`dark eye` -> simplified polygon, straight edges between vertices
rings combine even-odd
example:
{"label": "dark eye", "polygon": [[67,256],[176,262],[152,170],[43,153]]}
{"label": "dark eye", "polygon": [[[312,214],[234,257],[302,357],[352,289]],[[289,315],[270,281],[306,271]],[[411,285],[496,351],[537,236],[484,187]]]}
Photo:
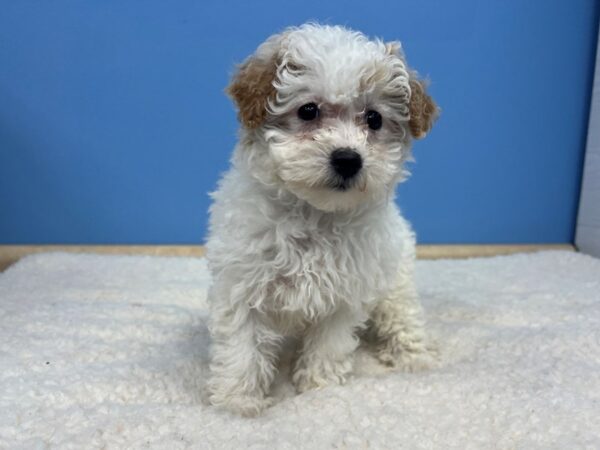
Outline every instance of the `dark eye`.
{"label": "dark eye", "polygon": [[319,113],[319,109],[316,103],[308,103],[301,106],[298,110],[297,114],[300,119],[305,121],[309,121],[313,120],[318,117]]}
{"label": "dark eye", "polygon": [[369,127],[373,130],[377,130],[381,128],[382,126],[382,118],[381,114],[376,111],[372,110],[368,110],[365,116],[366,120],[366,121]]}

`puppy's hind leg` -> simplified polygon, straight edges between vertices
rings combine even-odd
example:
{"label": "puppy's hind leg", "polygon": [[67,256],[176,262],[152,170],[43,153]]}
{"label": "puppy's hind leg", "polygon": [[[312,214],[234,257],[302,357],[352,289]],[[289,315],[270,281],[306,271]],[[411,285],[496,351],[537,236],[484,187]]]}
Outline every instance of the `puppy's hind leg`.
{"label": "puppy's hind leg", "polygon": [[417,371],[433,367],[437,364],[438,358],[437,348],[429,339],[425,331],[425,323],[423,311],[418,298],[412,275],[412,270],[401,270],[396,285],[385,297],[379,299],[371,313],[367,333],[368,338],[375,344],[376,355],[379,361],[389,366],[396,367],[409,371]]}

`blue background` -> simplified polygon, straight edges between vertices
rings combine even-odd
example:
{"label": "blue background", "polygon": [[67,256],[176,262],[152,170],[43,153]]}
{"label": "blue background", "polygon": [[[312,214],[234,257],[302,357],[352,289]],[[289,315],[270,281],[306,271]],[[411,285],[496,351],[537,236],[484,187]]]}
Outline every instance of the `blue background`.
{"label": "blue background", "polygon": [[0,1],[0,243],[200,243],[206,236],[208,195],[227,166],[237,129],[234,110],[223,92],[233,67],[271,33],[311,19],[347,25],[387,40],[401,39],[411,65],[432,80],[431,92],[444,110],[437,125],[427,139],[416,143],[412,178],[400,188],[399,203],[415,227],[421,243],[515,243],[572,242],[584,149],[598,18],[598,4],[593,0],[399,1],[387,2],[346,1],[258,2],[142,1]]}

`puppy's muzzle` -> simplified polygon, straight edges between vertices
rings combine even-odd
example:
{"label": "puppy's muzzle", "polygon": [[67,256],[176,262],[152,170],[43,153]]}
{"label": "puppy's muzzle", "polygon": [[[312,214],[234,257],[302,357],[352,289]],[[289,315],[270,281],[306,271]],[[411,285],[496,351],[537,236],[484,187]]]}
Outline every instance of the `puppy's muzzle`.
{"label": "puppy's muzzle", "polygon": [[355,176],[361,169],[363,165],[362,158],[360,154],[354,150],[349,148],[341,148],[333,151],[330,157],[330,163],[336,174],[340,176],[345,181]]}

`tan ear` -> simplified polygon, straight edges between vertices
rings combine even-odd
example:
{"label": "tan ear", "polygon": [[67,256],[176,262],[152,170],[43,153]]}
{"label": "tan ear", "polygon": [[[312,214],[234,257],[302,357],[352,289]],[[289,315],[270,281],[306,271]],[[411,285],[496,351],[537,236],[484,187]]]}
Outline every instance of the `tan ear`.
{"label": "tan ear", "polygon": [[269,98],[273,98],[277,92],[273,84],[276,76],[277,66],[277,61],[275,57],[265,60],[252,56],[239,66],[230,84],[227,89],[227,92],[237,105],[239,112],[238,117],[243,126],[249,129],[255,129],[261,126],[264,122],[267,116],[267,108]]}
{"label": "tan ear", "polygon": [[[424,137],[432,127],[439,114],[439,108],[426,91],[426,86],[424,82],[418,79],[415,72],[409,70],[409,84],[411,92],[409,106],[409,112],[410,116],[409,123],[409,129],[413,138],[419,139]],[[407,63],[400,43],[395,41],[385,43],[387,53],[401,59],[404,65]]]}
{"label": "tan ear", "polygon": [[409,83],[411,90],[411,94],[409,106],[410,115],[409,124],[409,128],[412,135],[415,139],[423,138],[429,131],[432,127],[434,122],[439,114],[439,108],[426,91],[424,82],[419,80],[411,79]]}

